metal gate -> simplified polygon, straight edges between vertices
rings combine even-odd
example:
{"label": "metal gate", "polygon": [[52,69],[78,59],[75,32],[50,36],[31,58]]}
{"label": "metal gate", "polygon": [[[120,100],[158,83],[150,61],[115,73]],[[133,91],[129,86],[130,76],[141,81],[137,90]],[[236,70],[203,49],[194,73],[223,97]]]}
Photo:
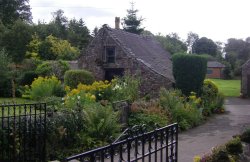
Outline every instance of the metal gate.
{"label": "metal gate", "polygon": [[178,144],[178,124],[173,124],[171,125],[148,132],[144,132],[143,128],[138,128],[136,132],[132,132],[129,136],[122,140],[117,141],[112,144],[73,156],[65,159],[67,161],[76,160],[82,162],[141,162],[177,162]]}
{"label": "metal gate", "polygon": [[46,104],[44,103],[37,104],[4,104],[0,105],[0,162],[36,162],[45,161],[46,147]]}

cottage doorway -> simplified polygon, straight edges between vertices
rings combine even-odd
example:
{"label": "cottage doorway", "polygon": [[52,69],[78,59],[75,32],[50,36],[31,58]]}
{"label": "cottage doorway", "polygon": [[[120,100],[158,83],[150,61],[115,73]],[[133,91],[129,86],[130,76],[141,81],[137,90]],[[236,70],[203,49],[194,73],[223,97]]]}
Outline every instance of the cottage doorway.
{"label": "cottage doorway", "polygon": [[247,96],[250,97],[250,75],[247,75]]}
{"label": "cottage doorway", "polygon": [[105,69],[105,80],[111,81],[114,77],[118,76],[116,77],[122,77],[124,74],[124,69],[122,68],[112,68],[110,69]]}

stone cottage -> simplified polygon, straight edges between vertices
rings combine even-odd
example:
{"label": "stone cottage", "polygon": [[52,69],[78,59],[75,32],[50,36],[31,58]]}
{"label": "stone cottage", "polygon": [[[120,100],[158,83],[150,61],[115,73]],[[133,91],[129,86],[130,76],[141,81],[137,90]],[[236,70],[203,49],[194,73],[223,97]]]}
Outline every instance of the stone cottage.
{"label": "stone cottage", "polygon": [[120,29],[119,28],[119,21],[117,21],[115,30],[105,25],[100,29],[96,37],[92,41],[89,45],[85,52],[81,57],[79,63],[80,67],[92,72],[97,80],[111,80],[115,76],[122,76],[126,72],[133,75],[138,75],[141,80],[141,93],[146,94],[156,92],[162,87],[168,88],[172,87],[174,82],[174,78],[172,72],[172,63],[170,58],[170,54],[164,50],[158,42],[151,36],[143,36],[131,33],[126,32]]}
{"label": "stone cottage", "polygon": [[217,79],[223,78],[223,74],[222,73],[223,68],[225,68],[225,65],[217,61],[208,61],[207,64],[207,72],[206,77],[209,78],[219,78]]}
{"label": "stone cottage", "polygon": [[242,65],[242,72],[241,76],[242,74],[241,83],[241,94],[246,97],[250,97],[250,58],[246,63]]}

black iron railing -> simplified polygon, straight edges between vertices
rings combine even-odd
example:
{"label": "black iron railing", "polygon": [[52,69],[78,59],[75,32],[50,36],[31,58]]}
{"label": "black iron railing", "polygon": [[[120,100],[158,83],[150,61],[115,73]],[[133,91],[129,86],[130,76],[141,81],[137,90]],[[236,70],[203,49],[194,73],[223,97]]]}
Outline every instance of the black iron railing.
{"label": "black iron railing", "polygon": [[148,132],[144,133],[143,128],[136,128],[138,129],[137,133],[131,133],[131,137],[126,137],[126,139],[120,140],[120,138],[113,143],[109,145],[76,155],[65,159],[65,161],[77,160],[81,162],[124,162],[122,161],[131,162],[135,162],[139,161],[146,162],[177,162],[178,144],[178,124],[173,124],[171,125]]}
{"label": "black iron railing", "polygon": [[0,105],[0,162],[25,162],[29,161],[36,162],[45,161],[46,145],[46,103],[41,103],[37,104],[4,104]]}

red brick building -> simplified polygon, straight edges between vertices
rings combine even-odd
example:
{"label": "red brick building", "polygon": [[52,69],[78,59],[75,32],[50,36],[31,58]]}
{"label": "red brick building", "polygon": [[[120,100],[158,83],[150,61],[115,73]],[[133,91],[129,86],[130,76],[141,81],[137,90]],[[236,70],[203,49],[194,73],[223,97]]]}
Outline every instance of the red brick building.
{"label": "red brick building", "polygon": [[215,61],[208,61],[207,64],[207,71],[206,78],[223,78],[223,76],[222,71],[224,67],[225,69],[225,65],[219,62]]}

